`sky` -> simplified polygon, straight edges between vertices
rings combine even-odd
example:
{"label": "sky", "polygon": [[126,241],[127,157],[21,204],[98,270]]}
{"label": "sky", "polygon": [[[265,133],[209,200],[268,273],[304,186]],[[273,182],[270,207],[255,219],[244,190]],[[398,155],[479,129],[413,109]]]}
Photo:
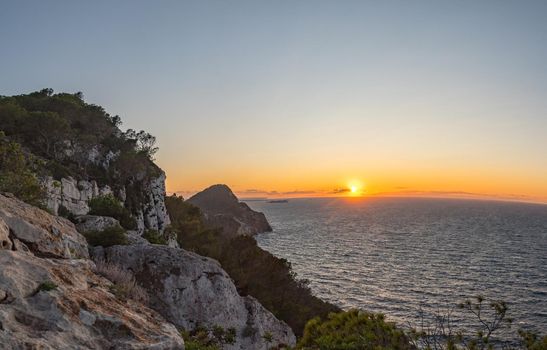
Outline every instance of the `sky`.
{"label": "sky", "polygon": [[167,190],[187,195],[215,183],[227,183],[241,196],[276,197],[346,195],[352,185],[358,195],[466,196],[547,202],[547,1],[155,1],[0,1],[0,95],[22,94],[48,87],[58,92],[83,92],[86,101],[103,106],[112,115],[121,115],[125,128],[144,129],[157,137],[160,149],[156,160],[167,174]]}

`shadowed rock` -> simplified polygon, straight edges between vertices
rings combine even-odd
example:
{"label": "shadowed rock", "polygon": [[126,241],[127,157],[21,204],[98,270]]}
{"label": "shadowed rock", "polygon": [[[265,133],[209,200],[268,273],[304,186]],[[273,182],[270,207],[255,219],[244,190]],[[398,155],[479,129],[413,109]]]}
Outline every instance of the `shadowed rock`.
{"label": "shadowed rock", "polygon": [[200,192],[188,199],[188,202],[200,208],[204,215],[206,223],[209,227],[216,228],[222,228],[224,234],[231,236],[240,235],[247,235],[251,236],[263,232],[268,232],[272,230],[264,214],[259,212],[254,211],[245,203],[240,202],[228,186],[221,184],[216,184]]}

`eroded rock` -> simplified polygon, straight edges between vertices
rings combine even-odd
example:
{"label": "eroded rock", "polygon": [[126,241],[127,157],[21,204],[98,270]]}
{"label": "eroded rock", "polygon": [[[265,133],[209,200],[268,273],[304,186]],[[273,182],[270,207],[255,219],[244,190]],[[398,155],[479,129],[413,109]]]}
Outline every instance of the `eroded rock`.
{"label": "eroded rock", "polygon": [[[158,313],[136,302],[120,300],[109,291],[110,282],[92,272],[94,264],[89,260],[46,259],[14,251],[0,250],[0,257],[0,323],[2,327],[0,333],[0,347],[10,349],[184,349],[184,343],[177,330],[173,325],[166,322]],[[9,303],[1,301],[2,294],[11,296]],[[40,287],[45,282],[49,282],[49,288]]]}
{"label": "eroded rock", "polygon": [[[278,320],[252,297],[240,297],[231,279],[216,261],[180,249],[154,245],[133,245],[131,246],[116,246],[97,250],[97,257],[119,265],[133,272],[138,282],[147,289],[150,297],[150,306],[175,325],[190,331],[198,325],[212,327],[219,325],[225,329],[236,328],[236,344],[226,345],[224,349],[249,349],[264,350],[279,344],[295,345],[295,337],[289,326]],[[271,333],[273,337],[272,343],[267,343],[263,337],[266,333]]]}
{"label": "eroded rock", "polygon": [[13,237],[21,241],[35,254],[40,256],[62,258],[88,258],[87,242],[83,236],[77,232],[73,224],[64,218],[53,216],[45,211],[16,199],[0,194],[0,218],[7,224]]}

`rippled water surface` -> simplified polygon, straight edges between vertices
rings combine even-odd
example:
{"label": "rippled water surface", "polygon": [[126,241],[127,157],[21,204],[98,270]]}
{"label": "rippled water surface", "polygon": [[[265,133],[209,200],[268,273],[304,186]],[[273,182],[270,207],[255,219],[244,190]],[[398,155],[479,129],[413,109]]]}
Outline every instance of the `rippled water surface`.
{"label": "rippled water surface", "polygon": [[[247,202],[252,208],[265,213],[275,231],[257,236],[258,244],[275,255],[289,260],[300,277],[308,279],[313,292],[320,297],[345,308],[355,307],[386,314],[390,320],[404,324],[417,322],[419,309],[430,312],[478,294],[508,301],[511,315],[515,320],[515,329],[525,326],[547,334],[547,205],[484,201],[398,198],[323,199],[294,199],[287,203]],[[463,325],[465,321],[455,320]]]}

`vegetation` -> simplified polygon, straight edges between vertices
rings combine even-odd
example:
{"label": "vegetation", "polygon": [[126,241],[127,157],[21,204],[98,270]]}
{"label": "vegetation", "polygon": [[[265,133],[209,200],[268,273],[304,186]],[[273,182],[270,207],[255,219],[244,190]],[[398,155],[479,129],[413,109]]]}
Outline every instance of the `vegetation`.
{"label": "vegetation", "polygon": [[167,239],[156,230],[150,229],[149,230],[145,230],[142,236],[144,238],[149,242],[153,244],[167,245]]}
{"label": "vegetation", "polygon": [[484,297],[478,296],[473,300],[469,299],[457,305],[457,308],[473,318],[477,326],[475,330],[456,329],[451,321],[454,308],[449,308],[445,314],[438,314],[434,316],[433,322],[428,322],[421,312],[420,328],[411,329],[408,334],[412,344],[418,348],[432,350],[481,350],[498,348],[509,349],[525,349],[530,350],[547,349],[547,336],[541,337],[532,332],[519,330],[520,343],[518,347],[511,346],[494,340],[494,335],[501,333],[509,335],[512,319],[507,316],[508,306],[504,301],[493,301],[486,303]]}
{"label": "vegetation", "polygon": [[94,246],[99,246],[108,247],[116,245],[127,245],[128,243],[126,232],[122,227],[117,226],[113,226],[106,229],[102,231],[91,231],[83,233],[89,245]]}
{"label": "vegetation", "polygon": [[357,310],[351,310],[349,311],[329,314],[325,321],[320,318],[315,318],[309,321],[306,326],[302,338],[298,341],[297,349],[307,349],[328,350],[332,349],[347,350],[363,350],[372,349],[376,350],[387,349],[413,349],[403,330],[397,328],[394,324],[386,322],[383,315],[369,313]]}
{"label": "vegetation", "polygon": [[307,282],[303,280],[298,280],[287,260],[278,258],[258,247],[254,238],[243,236],[231,238],[225,237],[219,230],[209,229],[204,226],[201,212],[198,208],[186,202],[182,198],[174,195],[166,198],[167,209],[172,221],[171,227],[167,230],[169,234],[176,234],[179,244],[186,249],[218,260],[233,280],[241,295],[252,295],[278,318],[286,322],[297,334],[301,334],[307,321],[317,316],[327,316],[330,312],[339,311],[337,307],[327,303],[312,295]]}
{"label": "vegetation", "polygon": [[50,291],[55,290],[58,286],[54,282],[50,281],[46,281],[42,283],[41,283],[38,288],[39,291]]}
{"label": "vegetation", "polygon": [[19,144],[8,139],[2,131],[0,131],[0,192],[9,192],[24,201],[35,206],[44,207],[45,193],[40,184],[36,173],[39,163],[32,155],[25,154]]}
{"label": "vegetation", "polygon": [[121,202],[116,199],[112,194],[108,194],[92,198],[88,203],[90,210],[89,214],[92,215],[108,216],[117,219],[124,228],[127,229],[132,230],[137,228],[137,224],[135,219],[131,215],[128,209],[123,206]]}
{"label": "vegetation", "polygon": [[[137,132],[130,129],[125,132],[120,131],[121,119],[117,116],[108,115],[102,107],[84,102],[82,93],[62,93],[54,94],[51,88],[28,94],[8,97],[0,95],[0,131],[3,131],[1,148],[3,161],[15,162],[19,167],[1,165],[1,169],[11,169],[20,173],[12,174],[2,174],[2,188],[9,190],[19,197],[34,204],[40,198],[36,185],[35,174],[51,176],[55,179],[70,177],[85,180],[95,179],[100,185],[108,185],[115,190],[126,189],[126,207],[133,213],[143,201],[141,188],[143,183],[158,175],[160,170],[152,161],[157,148],[153,136],[143,131]],[[22,174],[23,181],[19,184],[13,181]],[[17,148],[15,144],[21,145],[25,152],[21,153],[21,147]],[[12,154],[16,155],[6,157],[6,150]],[[131,224],[123,222],[124,228]],[[38,158],[39,162],[29,161]]]}
{"label": "vegetation", "polygon": [[202,326],[196,327],[196,329],[190,332],[183,330],[181,334],[185,342],[185,348],[191,350],[221,350],[225,344],[235,344],[236,330],[235,328],[224,329],[222,326],[217,325],[209,329]]}
{"label": "vegetation", "polygon": [[134,300],[142,303],[147,304],[149,299],[145,289],[138,285],[132,273],[113,263],[102,261],[97,261],[96,264],[95,272],[101,275],[109,280],[113,283],[110,289],[115,296],[121,300],[133,299]]}

